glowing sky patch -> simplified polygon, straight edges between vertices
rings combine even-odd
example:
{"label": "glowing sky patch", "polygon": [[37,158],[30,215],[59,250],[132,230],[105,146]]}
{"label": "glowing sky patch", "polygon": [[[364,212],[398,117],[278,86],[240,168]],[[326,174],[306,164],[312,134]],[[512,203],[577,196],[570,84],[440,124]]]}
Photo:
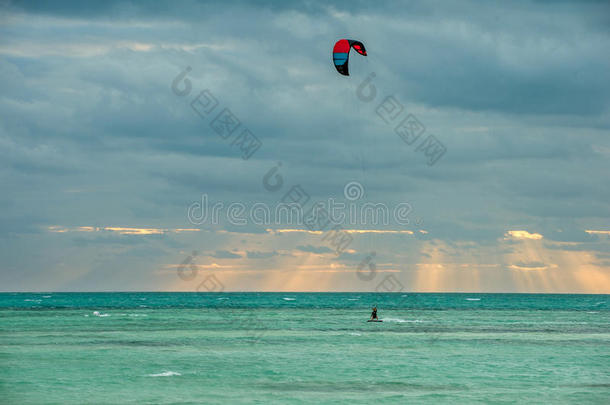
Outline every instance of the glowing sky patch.
{"label": "glowing sky patch", "polygon": [[531,233],[527,231],[523,230],[510,230],[512,231],[507,231],[506,236],[516,239],[522,239],[539,240],[543,238],[543,235],[542,235],[538,233]]}

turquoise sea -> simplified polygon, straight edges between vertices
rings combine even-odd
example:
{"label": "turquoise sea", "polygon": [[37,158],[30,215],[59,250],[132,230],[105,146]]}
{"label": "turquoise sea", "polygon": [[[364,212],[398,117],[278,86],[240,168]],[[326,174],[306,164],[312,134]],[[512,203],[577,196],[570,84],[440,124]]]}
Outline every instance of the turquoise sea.
{"label": "turquoise sea", "polygon": [[[610,403],[610,295],[479,294],[255,293],[5,293],[0,295],[0,404],[70,404],[323,403],[553,403]],[[382,323],[367,323],[372,304],[377,304]]]}

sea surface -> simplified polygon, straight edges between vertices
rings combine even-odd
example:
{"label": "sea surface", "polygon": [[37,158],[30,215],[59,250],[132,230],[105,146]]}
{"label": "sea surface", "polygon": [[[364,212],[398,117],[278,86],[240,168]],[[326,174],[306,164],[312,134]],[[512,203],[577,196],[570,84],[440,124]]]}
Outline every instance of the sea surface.
{"label": "sea surface", "polygon": [[[475,294],[260,293],[2,293],[0,303],[0,404],[69,404],[326,403],[378,404],[383,403],[444,403],[461,404],[484,403],[556,403],[610,404],[610,295]],[[367,323],[372,305],[377,305],[382,323]]]}

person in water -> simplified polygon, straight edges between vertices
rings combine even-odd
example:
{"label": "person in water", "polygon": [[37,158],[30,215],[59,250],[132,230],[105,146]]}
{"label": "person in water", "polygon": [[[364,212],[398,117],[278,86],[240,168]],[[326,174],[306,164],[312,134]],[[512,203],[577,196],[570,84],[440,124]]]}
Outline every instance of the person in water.
{"label": "person in water", "polygon": [[378,319],[377,314],[377,309],[375,305],[372,310],[371,319],[372,320],[376,320]]}

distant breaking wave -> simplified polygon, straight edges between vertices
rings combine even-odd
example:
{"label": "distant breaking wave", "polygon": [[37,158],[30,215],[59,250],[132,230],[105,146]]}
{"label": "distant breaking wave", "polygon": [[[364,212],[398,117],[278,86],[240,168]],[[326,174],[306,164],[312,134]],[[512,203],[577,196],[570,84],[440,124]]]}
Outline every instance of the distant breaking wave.
{"label": "distant breaking wave", "polygon": [[386,322],[406,323],[418,323],[423,322],[425,321],[419,320],[408,320],[397,318],[382,318],[383,321]]}
{"label": "distant breaking wave", "polygon": [[170,371],[166,371],[161,373],[155,374],[150,374],[146,376],[153,377],[163,377],[176,376],[180,376],[182,375],[178,372]]}

